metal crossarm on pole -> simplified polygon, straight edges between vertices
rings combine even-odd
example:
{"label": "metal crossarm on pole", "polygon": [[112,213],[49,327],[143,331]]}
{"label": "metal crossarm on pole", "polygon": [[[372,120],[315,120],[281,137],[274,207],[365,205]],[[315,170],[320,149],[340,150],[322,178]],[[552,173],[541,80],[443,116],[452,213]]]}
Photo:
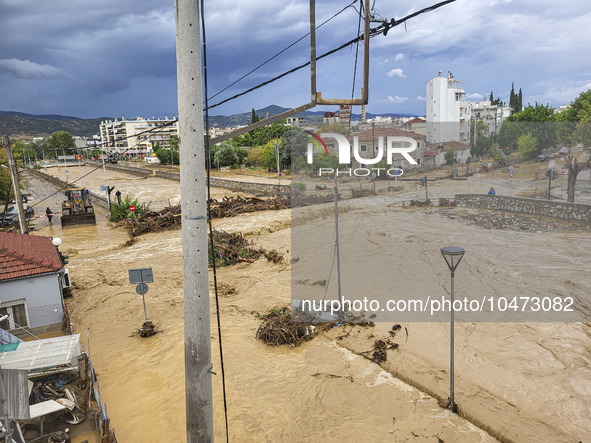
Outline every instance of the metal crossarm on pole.
{"label": "metal crossarm on pole", "polygon": [[450,327],[450,410],[453,412],[457,412],[457,406],[454,400],[454,281],[455,271],[459,265],[464,255],[465,251],[463,248],[451,246],[441,248],[441,252],[451,273],[451,304]]}

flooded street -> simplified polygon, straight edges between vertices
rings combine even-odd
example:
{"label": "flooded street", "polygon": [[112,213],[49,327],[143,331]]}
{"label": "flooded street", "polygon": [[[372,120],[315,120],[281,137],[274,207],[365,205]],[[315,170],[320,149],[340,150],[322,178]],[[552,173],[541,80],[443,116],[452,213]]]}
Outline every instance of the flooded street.
{"label": "flooded street", "polygon": [[[296,348],[266,346],[254,338],[261,321],[255,314],[291,304],[291,247],[290,210],[242,215],[214,221],[214,228],[244,233],[266,250],[276,249],[285,255],[284,263],[274,264],[263,259],[218,269],[230,440],[244,442],[356,441],[493,442],[496,438],[527,442],[590,441],[591,433],[591,326],[578,322],[456,322],[455,354],[456,397],[461,417],[439,406],[437,400],[449,395],[449,317],[442,317],[429,322],[409,322],[402,316],[367,327],[337,327]],[[67,301],[77,332],[86,345],[99,375],[101,390],[119,442],[185,441],[185,422],[182,263],[180,230],[146,234],[127,246],[128,232],[112,226],[100,215],[95,226],[61,230],[56,219],[51,227],[44,218],[37,220],[35,234],[59,236],[63,242],[60,249],[69,254],[74,296]],[[455,244],[467,250],[456,276],[456,295],[571,295],[580,311],[590,312],[591,231],[521,232],[484,228],[447,217],[435,209],[402,208],[399,201],[424,198],[424,191],[417,182],[403,182],[403,192],[379,191],[377,197],[346,201],[339,205],[340,238],[346,255],[348,241],[357,236],[373,246],[342,257],[344,294],[380,294],[388,299],[403,291],[410,295],[449,294],[449,272],[438,249]],[[180,183],[152,177],[145,179],[107,170],[108,184],[157,208],[178,201]],[[504,196],[534,191],[530,179],[507,181],[505,177],[482,174],[466,180],[429,182],[430,198],[448,197],[464,192],[485,193],[492,184]],[[128,280],[128,268],[153,267],[154,281],[146,295],[147,315],[163,331],[147,340],[131,334],[144,322],[142,300]],[[332,205],[312,207],[308,226],[314,248],[328,250],[334,245]],[[217,439],[225,439],[215,304],[211,298],[215,433]],[[395,320],[402,328],[393,339],[400,345],[381,367],[361,356],[377,338],[387,338]],[[53,193],[53,186],[31,177],[28,183],[36,203]],[[102,167],[84,178],[86,187],[99,194],[104,181]],[[370,279],[362,281],[346,280],[354,267],[371,267]],[[38,216],[46,206],[56,209],[63,196],[55,194],[35,208]],[[329,264],[319,252],[318,273],[326,278]],[[232,195],[229,190],[215,189],[214,196]],[[70,179],[79,171],[70,167]],[[386,273],[386,280],[375,277]]]}

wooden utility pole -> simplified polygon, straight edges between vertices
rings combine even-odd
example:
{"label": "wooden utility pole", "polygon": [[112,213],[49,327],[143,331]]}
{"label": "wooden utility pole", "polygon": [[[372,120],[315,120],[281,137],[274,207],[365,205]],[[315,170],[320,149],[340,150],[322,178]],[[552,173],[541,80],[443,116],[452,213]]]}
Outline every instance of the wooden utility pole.
{"label": "wooden utility pole", "polygon": [[211,356],[207,221],[202,82],[201,44],[200,39],[200,16],[197,2],[190,0],[175,0],[176,15],[177,71],[179,121],[180,173],[182,216],[183,277],[184,293],[184,337],[185,359],[186,425],[188,443],[213,441],[212,367]]}
{"label": "wooden utility pole", "polygon": [[19,181],[17,167],[13,157],[10,145],[10,140],[8,136],[5,136],[4,141],[5,148],[12,180],[14,191],[15,199],[18,211],[18,218],[21,231],[21,234],[28,234],[28,227],[26,217],[23,206],[22,197],[20,190],[20,186]]}

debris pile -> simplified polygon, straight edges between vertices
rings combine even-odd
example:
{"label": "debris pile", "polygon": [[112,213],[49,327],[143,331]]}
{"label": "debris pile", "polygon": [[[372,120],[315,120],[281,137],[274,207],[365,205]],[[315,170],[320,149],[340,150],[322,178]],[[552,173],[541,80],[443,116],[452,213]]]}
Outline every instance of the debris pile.
{"label": "debris pile", "polygon": [[[241,233],[230,233],[223,231],[213,230],[214,255],[216,266],[226,266],[235,264],[241,262],[246,262],[251,263],[259,258],[264,257],[276,264],[283,261],[283,255],[275,250],[267,251],[262,248],[256,248],[252,246],[252,241],[246,240]],[[210,252],[209,259],[209,264],[212,265],[212,255]]]}
{"label": "debris pile", "polygon": [[211,207],[211,218],[223,218],[235,216],[237,214],[269,210],[275,210],[286,209],[290,207],[288,201],[277,198],[264,199],[256,197],[229,197],[225,196],[221,201],[214,199],[210,199]]}
{"label": "debris pile", "polygon": [[[244,213],[261,211],[286,209],[290,207],[289,200],[277,198],[264,199],[256,197],[226,197],[220,201],[216,199],[210,199],[211,213],[211,218],[223,218],[232,217]],[[181,226],[181,205],[167,207],[159,211],[150,211],[146,212],[136,219],[127,219],[123,222],[131,227],[131,236],[133,237],[141,235],[148,232],[155,232],[178,228]]]}
{"label": "debris pile", "polygon": [[372,355],[371,358],[374,362],[379,363],[383,362],[387,360],[387,350],[394,349],[398,348],[398,344],[391,341],[391,339],[387,339],[383,340],[379,339],[374,342]]}
{"label": "debris pile", "polygon": [[439,200],[438,202],[440,207],[455,207],[457,204],[456,200],[452,198],[452,199],[443,198],[439,198]]}
{"label": "debris pile", "polygon": [[485,229],[495,229],[517,231],[537,232],[560,231],[589,231],[591,227],[590,223],[573,220],[558,219],[518,213],[499,211],[468,209],[458,210],[460,209],[450,210],[442,209],[437,211],[442,215],[448,218],[465,222],[471,225],[476,225]]}
{"label": "debris pile", "polygon": [[286,344],[294,346],[297,346],[303,342],[311,340],[314,336],[315,332],[315,327],[305,323],[297,322],[293,322],[291,318],[291,314],[287,306],[278,310],[273,310],[264,318],[257,331],[255,338],[262,341],[267,345],[272,346],[277,346]]}
{"label": "debris pile", "polygon": [[422,207],[431,206],[432,204],[431,200],[427,200],[429,199],[425,200],[411,200],[409,205],[413,207]]}
{"label": "debris pile", "polygon": [[161,332],[155,324],[150,320],[146,320],[142,325],[143,326],[139,329],[135,331],[139,336],[144,338],[153,336],[159,332]]}

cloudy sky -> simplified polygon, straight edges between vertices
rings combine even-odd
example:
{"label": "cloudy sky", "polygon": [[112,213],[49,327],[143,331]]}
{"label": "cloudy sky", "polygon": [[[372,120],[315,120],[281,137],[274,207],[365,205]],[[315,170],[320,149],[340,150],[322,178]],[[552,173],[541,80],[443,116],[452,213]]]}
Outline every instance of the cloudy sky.
{"label": "cloudy sky", "polygon": [[[61,114],[86,118],[108,116],[172,116],[177,110],[174,1],[150,0],[0,0],[0,110],[44,114]],[[557,106],[571,102],[580,92],[591,88],[591,58],[588,47],[591,37],[591,9],[587,0],[456,0],[456,2],[415,18],[371,40],[369,103],[367,110],[374,113],[425,113],[425,84],[440,71],[453,73],[473,101],[491,92],[508,101],[512,82],[523,91],[524,103],[537,101]],[[215,95],[245,74],[305,35],[309,29],[308,0],[205,0],[205,11],[210,101],[212,105],[306,62],[309,57],[309,42],[306,38],[221,94]],[[211,110],[212,115],[243,112],[273,104],[292,108],[309,102],[309,70],[303,69],[273,84]],[[353,90],[356,47],[352,46],[318,62],[318,89],[326,98],[350,98]],[[339,46],[357,36],[359,1],[318,29],[317,42],[319,55]],[[371,0],[376,19],[398,19],[437,2],[426,0]],[[316,0],[317,24],[329,19],[351,3],[346,0]],[[362,74],[359,64],[354,94],[358,98]]]}

